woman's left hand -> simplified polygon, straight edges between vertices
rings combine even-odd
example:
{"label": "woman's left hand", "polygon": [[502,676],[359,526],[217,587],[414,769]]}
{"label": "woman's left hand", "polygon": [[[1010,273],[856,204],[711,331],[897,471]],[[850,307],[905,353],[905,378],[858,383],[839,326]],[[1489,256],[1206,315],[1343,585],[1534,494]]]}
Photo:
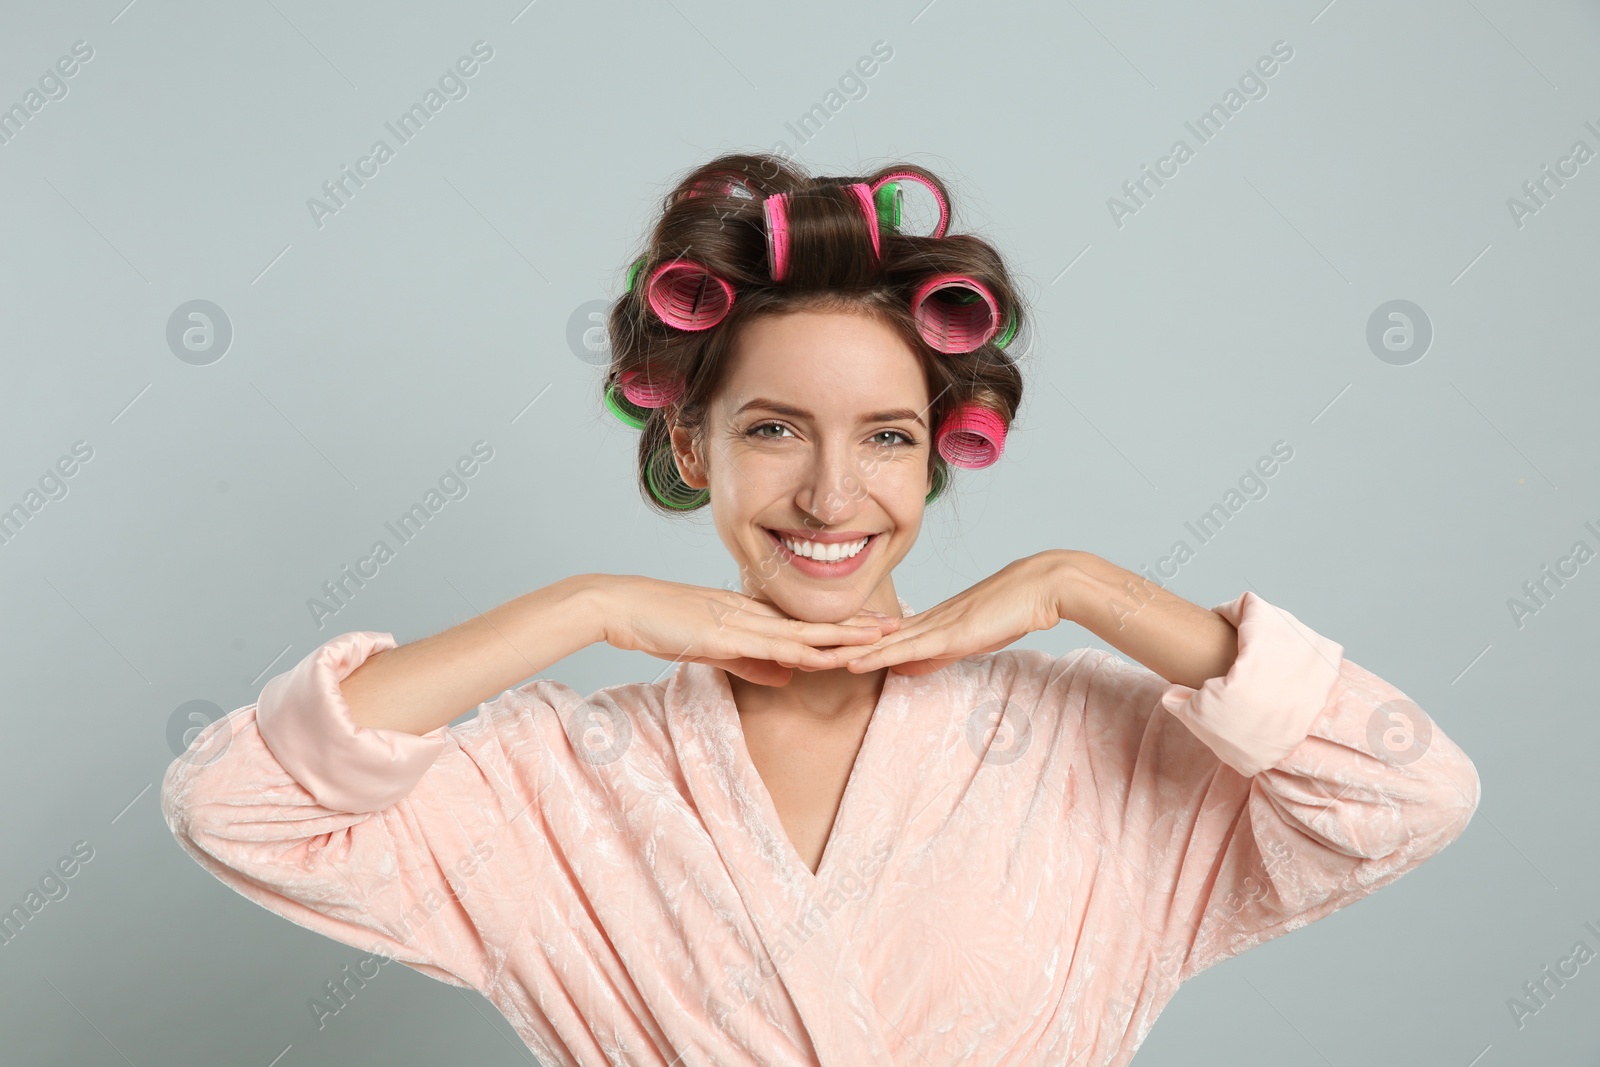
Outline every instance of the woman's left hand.
{"label": "woman's left hand", "polygon": [[968,655],[999,651],[1031,631],[1050,629],[1061,621],[1060,597],[1068,554],[1061,550],[1049,550],[1013,562],[977,584],[927,610],[905,617],[897,631],[869,644],[839,647],[840,664],[856,674],[888,667],[908,676],[930,673]]}

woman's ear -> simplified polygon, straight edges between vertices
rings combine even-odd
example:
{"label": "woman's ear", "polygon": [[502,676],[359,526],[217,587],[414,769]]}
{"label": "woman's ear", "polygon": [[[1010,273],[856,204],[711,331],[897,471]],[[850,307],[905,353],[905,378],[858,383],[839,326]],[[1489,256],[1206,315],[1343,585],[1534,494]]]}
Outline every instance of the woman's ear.
{"label": "woman's ear", "polygon": [[675,423],[671,423],[669,433],[672,451],[680,476],[686,485],[694,489],[703,489],[709,485],[708,474],[693,435],[686,429]]}

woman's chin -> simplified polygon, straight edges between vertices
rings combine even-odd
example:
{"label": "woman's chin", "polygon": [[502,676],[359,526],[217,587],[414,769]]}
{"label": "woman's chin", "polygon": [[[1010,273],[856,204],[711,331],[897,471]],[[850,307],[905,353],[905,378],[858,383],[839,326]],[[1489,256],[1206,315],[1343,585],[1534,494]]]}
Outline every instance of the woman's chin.
{"label": "woman's chin", "polygon": [[775,606],[791,618],[804,622],[817,623],[844,623],[866,608],[860,595],[854,592],[831,592],[798,590],[790,588],[780,591],[770,588],[767,594]]}

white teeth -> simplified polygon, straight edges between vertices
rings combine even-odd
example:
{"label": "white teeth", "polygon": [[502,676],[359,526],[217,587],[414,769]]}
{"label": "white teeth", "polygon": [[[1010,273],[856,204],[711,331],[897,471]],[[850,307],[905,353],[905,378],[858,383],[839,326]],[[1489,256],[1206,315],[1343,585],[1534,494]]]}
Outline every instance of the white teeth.
{"label": "white teeth", "polygon": [[827,562],[851,558],[860,552],[868,542],[869,538],[863,538],[857,541],[831,544],[822,544],[783,538],[782,543],[796,555]]}

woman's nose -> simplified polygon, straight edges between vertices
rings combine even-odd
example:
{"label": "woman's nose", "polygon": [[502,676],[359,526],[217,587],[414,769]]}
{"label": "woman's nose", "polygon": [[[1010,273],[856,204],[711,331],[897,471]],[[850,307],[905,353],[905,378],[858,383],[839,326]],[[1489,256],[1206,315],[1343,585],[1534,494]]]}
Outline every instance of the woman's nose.
{"label": "woman's nose", "polygon": [[821,447],[815,455],[805,490],[810,496],[808,511],[820,521],[831,524],[852,513],[856,505],[867,493],[866,474],[855,456],[848,449]]}

